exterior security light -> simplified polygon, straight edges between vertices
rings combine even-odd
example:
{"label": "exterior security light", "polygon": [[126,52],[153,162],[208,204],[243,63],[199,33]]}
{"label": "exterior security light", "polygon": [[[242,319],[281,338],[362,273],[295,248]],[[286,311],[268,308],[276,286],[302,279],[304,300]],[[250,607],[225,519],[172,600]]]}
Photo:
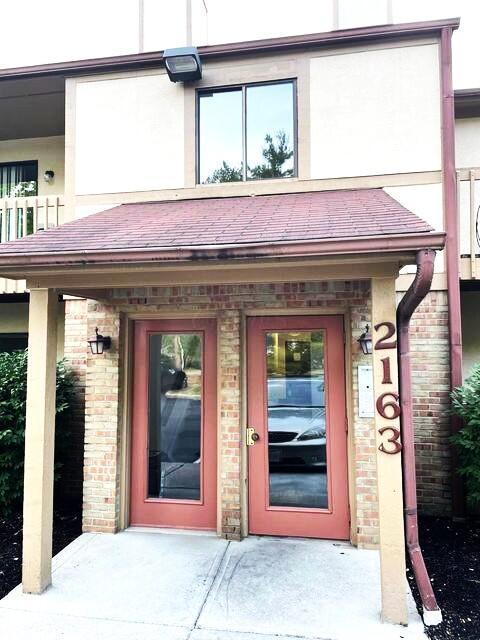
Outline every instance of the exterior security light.
{"label": "exterior security light", "polygon": [[368,323],[365,328],[365,331],[357,340],[360,345],[362,349],[362,352],[366,355],[372,354],[372,337],[369,328]]}
{"label": "exterior security light", "polygon": [[44,178],[45,182],[50,183],[52,183],[55,175],[53,170],[46,170],[44,173]]}
{"label": "exterior security light", "polygon": [[163,52],[163,57],[168,75],[172,82],[186,82],[200,79],[202,76],[202,70],[201,61],[196,47],[183,47],[179,48],[167,49]]}
{"label": "exterior security light", "polygon": [[98,326],[95,330],[96,335],[94,339],[89,340],[88,343],[90,345],[91,351],[93,355],[100,355],[104,353],[104,350],[110,349],[111,345],[111,338],[107,336],[103,336],[98,333]]}

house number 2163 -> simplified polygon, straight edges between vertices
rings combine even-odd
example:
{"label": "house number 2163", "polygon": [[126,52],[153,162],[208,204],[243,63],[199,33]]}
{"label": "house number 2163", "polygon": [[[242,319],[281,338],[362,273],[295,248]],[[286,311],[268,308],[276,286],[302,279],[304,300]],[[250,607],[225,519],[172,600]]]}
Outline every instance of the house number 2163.
{"label": "house number 2163", "polygon": [[[385,391],[376,398],[376,409],[379,415],[385,420],[391,421],[399,418],[401,412],[399,394],[394,391]],[[381,322],[374,326],[375,332],[379,334],[374,346],[375,351],[384,350],[396,349],[397,345],[396,338],[396,328],[394,324],[390,322]],[[385,441],[379,445],[379,450],[387,454],[398,454],[402,449],[402,445],[400,441],[400,430],[395,426],[387,424],[378,429],[379,434],[385,437]],[[381,385],[387,385],[392,384],[390,366],[390,355],[381,359],[383,371],[382,381]]]}

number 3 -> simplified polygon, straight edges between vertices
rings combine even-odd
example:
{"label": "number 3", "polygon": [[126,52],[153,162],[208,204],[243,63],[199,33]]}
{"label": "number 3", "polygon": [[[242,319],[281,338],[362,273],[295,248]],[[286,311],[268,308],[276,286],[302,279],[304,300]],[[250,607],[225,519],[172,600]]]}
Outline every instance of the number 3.
{"label": "number 3", "polygon": [[382,435],[387,431],[391,431],[393,435],[389,438],[388,438],[387,442],[393,444],[393,449],[386,449],[384,444],[382,442],[379,446],[379,450],[387,454],[394,454],[399,453],[402,449],[402,445],[399,441],[400,436],[400,432],[397,428],[389,426],[385,426],[378,430],[380,435]]}

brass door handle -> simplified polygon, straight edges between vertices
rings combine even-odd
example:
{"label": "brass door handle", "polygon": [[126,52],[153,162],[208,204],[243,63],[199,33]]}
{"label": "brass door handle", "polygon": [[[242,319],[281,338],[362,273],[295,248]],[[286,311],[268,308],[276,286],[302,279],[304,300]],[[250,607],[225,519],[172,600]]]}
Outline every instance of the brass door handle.
{"label": "brass door handle", "polygon": [[253,446],[260,438],[259,434],[254,431],[256,430],[252,427],[247,427],[246,434],[246,442],[247,446]]}

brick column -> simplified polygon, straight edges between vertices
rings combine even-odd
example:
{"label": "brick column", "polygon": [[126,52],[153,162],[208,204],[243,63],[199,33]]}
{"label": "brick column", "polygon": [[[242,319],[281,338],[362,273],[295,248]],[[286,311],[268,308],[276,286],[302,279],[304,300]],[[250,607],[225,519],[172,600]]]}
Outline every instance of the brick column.
{"label": "brick column", "polygon": [[95,356],[88,352],[86,374],[85,417],[85,447],[83,525],[83,531],[112,532],[118,531],[120,499],[120,427],[121,423],[120,356],[121,352],[120,335],[120,313],[115,309],[97,302],[89,301],[88,308],[88,335],[94,335],[97,325],[101,334],[110,336],[112,340],[112,348],[101,355]]}
{"label": "brick column", "polygon": [[219,504],[219,534],[228,539],[239,540],[241,536],[241,351],[240,344],[241,316],[239,310],[221,310],[218,314],[218,343],[219,409],[219,462],[220,476],[218,500]]}

